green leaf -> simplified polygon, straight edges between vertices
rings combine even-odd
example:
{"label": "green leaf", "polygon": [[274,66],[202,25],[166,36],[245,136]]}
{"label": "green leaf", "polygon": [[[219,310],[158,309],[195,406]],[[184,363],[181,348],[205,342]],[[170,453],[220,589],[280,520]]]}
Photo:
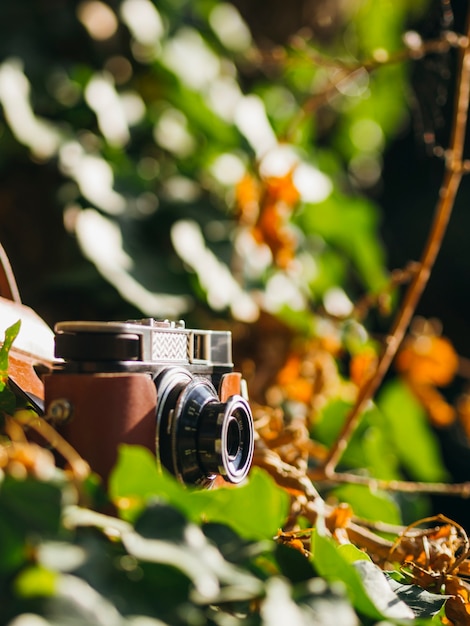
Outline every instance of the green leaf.
{"label": "green leaf", "polygon": [[9,353],[12,345],[19,332],[21,324],[21,319],[16,322],[5,331],[5,338],[3,343],[0,347],[0,412],[12,413],[15,409],[16,401],[15,396],[8,386],[8,373]]}
{"label": "green leaf", "polygon": [[[400,478],[399,467],[399,460],[396,452],[390,444],[390,438],[387,420],[374,405],[364,412],[358,427],[349,441],[341,461],[344,466],[364,469],[372,476],[389,480]],[[321,410],[313,429],[312,437],[330,447],[339,434],[341,428],[352,406],[351,404],[342,400],[334,399]]]}
{"label": "green leaf", "polygon": [[399,599],[392,589],[387,578],[382,570],[376,565],[369,560],[365,560],[361,559],[353,563],[353,567],[359,574],[363,586],[370,599],[380,612],[387,618],[404,620],[413,619],[415,615],[408,605]]}
{"label": "green leaf", "polygon": [[246,483],[238,487],[225,487],[210,491],[204,491],[200,490],[192,493],[192,501],[200,510],[199,519],[228,524],[233,528],[243,537],[250,539],[261,539],[272,538],[284,524],[288,513],[289,501],[287,493],[276,485],[274,481],[265,471],[255,467],[251,471]]}
{"label": "green leaf", "polygon": [[311,563],[309,561],[300,551],[281,543],[277,543],[275,549],[275,553],[276,561],[280,568],[282,575],[287,578],[293,583],[296,583],[306,581],[313,577],[315,573]]}
{"label": "green leaf", "polygon": [[22,565],[26,557],[26,551],[24,543],[24,535],[14,524],[7,515],[2,512],[0,516],[0,573],[12,571]]}
{"label": "green leaf", "polygon": [[431,593],[416,585],[412,585],[402,584],[391,577],[388,577],[390,586],[401,600],[409,606],[417,617],[431,617],[437,614],[440,610],[449,596]]}
{"label": "green leaf", "polygon": [[260,610],[262,620],[261,623],[264,626],[282,626],[286,624],[303,624],[302,612],[297,604],[292,597],[292,590],[288,582],[280,578],[274,577],[266,583],[266,595],[261,605]]}
{"label": "green leaf", "polygon": [[346,596],[338,586],[330,586],[323,580],[317,577],[313,577],[309,580],[293,587],[281,578],[271,578],[266,585],[266,596],[261,605],[262,626],[308,625],[323,626],[328,626],[335,624],[342,626],[357,626],[358,622],[357,616]]}
{"label": "green leaf", "polygon": [[55,595],[47,599],[45,606],[46,623],[55,625],[64,624],[69,624],[101,626],[119,625],[125,623],[123,617],[116,607],[116,598],[107,598],[97,592],[94,586],[79,577],[68,574],[61,574],[57,579]]}
{"label": "green leaf", "polygon": [[40,596],[53,596],[57,589],[58,574],[40,565],[34,565],[21,572],[14,582],[14,589],[17,594],[25,598],[30,598]]}
{"label": "green leaf", "polygon": [[312,534],[312,560],[315,568],[321,576],[331,583],[340,581],[345,585],[348,596],[355,608],[365,615],[375,619],[380,619],[384,616],[376,607],[367,594],[362,584],[359,574],[352,564],[338,552],[337,547],[331,539],[323,536],[316,530]]}
{"label": "green leaf", "polygon": [[330,538],[322,536],[316,529],[312,535],[313,564],[321,576],[331,583],[341,581],[345,584],[348,595],[353,605],[358,612],[370,618],[377,619],[390,618],[405,619],[414,618],[413,614],[407,605],[400,601],[390,587],[384,573],[368,559],[361,558],[351,563],[351,551],[342,551]]}
{"label": "green leaf", "polygon": [[3,412],[8,414],[12,414],[16,407],[16,398],[14,394],[8,386],[4,383],[0,381],[0,387],[4,387],[0,390],[0,413]]}
{"label": "green leaf", "polygon": [[306,205],[297,218],[298,225],[308,234],[320,235],[327,243],[338,248],[352,261],[367,287],[375,291],[383,287],[386,282],[386,276],[383,251],[377,240],[376,228],[377,224],[377,209],[372,203],[362,198],[347,196],[335,191],[328,199],[321,203]]}
{"label": "green leaf", "polygon": [[7,376],[8,372],[8,362],[9,352],[13,343],[19,332],[21,325],[21,320],[18,320],[17,322],[8,328],[5,332],[5,338],[3,343],[0,347],[0,380]]}
{"label": "green leaf", "polygon": [[196,489],[183,486],[167,473],[158,469],[153,456],[147,449],[135,446],[120,446],[118,462],[110,478],[110,496],[120,509],[121,513],[129,519],[135,519],[137,513],[141,511],[147,501],[156,497],[162,498],[179,509],[190,519],[198,523],[204,521],[226,523],[244,537],[254,539],[273,537],[285,521],[288,510],[288,497],[267,474],[258,468],[253,468],[247,481],[241,485],[209,490]]}
{"label": "green leaf", "polygon": [[[149,559],[141,560],[126,551],[122,537],[141,537],[129,523],[115,517],[98,513],[91,510],[73,506],[65,508],[64,525],[73,531],[74,543],[69,545],[47,542],[39,547],[38,554],[39,562],[50,569],[79,576],[88,581],[96,592],[114,604],[118,610],[127,613],[152,615],[180,625],[180,621],[170,618],[177,607],[186,605],[192,584],[186,573],[174,565]],[[155,603],[155,595],[158,591],[158,604]]]}
{"label": "green leaf", "polygon": [[370,561],[370,557],[364,552],[352,544],[338,545],[338,551],[341,555],[343,559],[350,563],[354,563],[359,560],[363,560]]}
{"label": "green leaf", "polygon": [[0,555],[0,570],[8,570],[21,564],[26,555],[27,547],[26,542],[34,538],[55,536],[59,530],[60,524],[62,493],[58,486],[48,483],[39,481],[29,477],[18,481],[7,474],[0,486]]}
{"label": "green leaf", "polygon": [[43,535],[53,535],[58,532],[60,525],[62,497],[61,489],[56,485],[31,478],[18,479],[6,475],[0,487],[0,509],[2,513],[8,515],[17,528],[21,528],[26,532],[37,533]]}
{"label": "green leaf", "polygon": [[112,499],[117,505],[122,515],[127,519],[134,519],[143,507],[148,499],[158,495],[170,502],[180,498],[184,489],[175,479],[165,472],[158,469],[155,458],[147,449],[137,446],[122,445],[119,449],[118,461],[110,476],[109,485],[109,493]]}
{"label": "green leaf", "polygon": [[335,497],[341,502],[346,502],[350,504],[354,512],[358,517],[374,521],[379,521],[387,522],[391,524],[398,524],[402,522],[399,507],[389,493],[377,491],[372,491],[368,486],[354,485],[342,485],[333,491]]}
{"label": "green leaf", "polygon": [[431,431],[425,411],[405,383],[395,380],[388,383],[378,397],[377,405],[387,420],[391,433],[393,443],[401,462],[411,477],[416,480],[433,482],[446,480],[447,474],[440,453],[437,441]]}

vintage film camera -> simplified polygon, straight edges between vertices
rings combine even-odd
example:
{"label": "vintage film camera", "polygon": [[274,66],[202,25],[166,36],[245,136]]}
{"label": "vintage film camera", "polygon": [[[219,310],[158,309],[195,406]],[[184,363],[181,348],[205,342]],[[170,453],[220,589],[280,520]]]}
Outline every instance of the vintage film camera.
{"label": "vintage film camera", "polygon": [[62,433],[100,475],[107,476],[116,459],[116,452],[120,443],[141,444],[155,453],[158,462],[184,483],[208,486],[219,475],[229,482],[238,483],[246,477],[252,461],[254,444],[253,422],[250,407],[242,392],[243,382],[239,373],[233,372],[230,332],[186,329],[184,323],[144,319],[125,322],[62,322],[55,326],[55,354],[60,360],[55,364],[53,373],[45,377],[45,401],[48,414],[57,416]]}
{"label": "vintage film camera", "polygon": [[54,333],[36,313],[21,303],[14,276],[5,253],[0,244],[0,320],[5,329],[21,318],[22,326],[10,352],[9,363],[9,383],[16,393],[53,420],[53,425],[106,482],[117,459],[119,445],[123,443],[145,446],[154,454],[157,462],[184,483],[209,486],[219,482],[220,477],[231,483],[239,483],[246,477],[252,462],[254,443],[253,421],[241,374],[233,371],[231,333],[225,331],[185,329],[183,322],[158,321],[151,319],[122,322],[62,322],[57,325]]}

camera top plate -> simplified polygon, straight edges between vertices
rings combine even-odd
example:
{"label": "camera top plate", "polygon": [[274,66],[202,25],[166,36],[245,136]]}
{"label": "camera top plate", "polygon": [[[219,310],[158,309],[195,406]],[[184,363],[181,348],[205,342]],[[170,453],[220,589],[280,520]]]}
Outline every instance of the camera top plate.
{"label": "camera top plate", "polygon": [[150,318],[117,322],[70,321],[58,323],[55,327],[56,337],[56,356],[69,360],[89,361],[94,360],[116,360],[141,361],[147,363],[173,363],[232,369],[231,336],[230,331],[197,330],[185,328],[184,321],[175,322],[166,320],[161,321]]}

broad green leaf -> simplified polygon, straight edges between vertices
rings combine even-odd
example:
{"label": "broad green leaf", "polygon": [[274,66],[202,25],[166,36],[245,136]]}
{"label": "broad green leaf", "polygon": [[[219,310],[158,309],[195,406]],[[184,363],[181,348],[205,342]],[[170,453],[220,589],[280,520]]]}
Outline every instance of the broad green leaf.
{"label": "broad green leaf", "polygon": [[330,586],[323,580],[317,577],[313,577],[304,583],[290,587],[285,580],[277,578],[270,579],[266,586],[266,596],[261,605],[262,626],[270,626],[301,625],[330,626],[334,624],[342,626],[358,626],[357,616],[344,593],[336,586]]}
{"label": "broad green leaf", "polygon": [[149,498],[159,496],[170,501],[176,500],[182,495],[183,487],[175,479],[165,472],[159,470],[155,458],[148,450],[138,446],[121,445],[119,449],[118,461],[110,476],[109,485],[109,493],[112,499],[116,503],[124,517],[134,517]]}
{"label": "broad green leaf", "polygon": [[47,599],[45,606],[45,615],[47,624],[59,625],[68,623],[73,624],[100,626],[107,626],[123,624],[124,620],[116,606],[116,598],[108,598],[99,593],[93,585],[77,575],[62,574],[57,578],[56,587],[56,595]]}
{"label": "broad green leaf", "polygon": [[8,386],[0,381],[0,388],[3,384],[3,388],[0,392],[0,413],[3,412],[8,414],[12,414],[16,407],[16,398],[14,394]]}
{"label": "broad green leaf", "polygon": [[210,491],[199,490],[192,493],[192,501],[200,511],[200,520],[214,521],[227,524],[234,528],[241,536],[250,539],[259,539],[272,538],[284,524],[288,513],[289,501],[287,493],[279,488],[268,474],[259,468],[254,467],[251,471],[246,483],[238,487],[225,487]]}
{"label": "broad green leaf", "polygon": [[351,408],[351,404],[345,401],[338,399],[332,399],[323,409],[317,419],[313,428],[313,433],[316,439],[329,446],[334,442],[339,432],[348,412]]}
{"label": "broad green leaf", "polygon": [[338,550],[341,555],[346,561],[350,563],[354,563],[359,560],[363,560],[370,561],[370,557],[364,552],[352,544],[338,545]]}
{"label": "broad green leaf", "polygon": [[360,47],[361,53],[370,57],[377,48],[392,51],[403,46],[400,35],[406,27],[406,20],[412,17],[416,19],[427,5],[427,0],[414,0],[410,2],[406,0],[397,0],[390,4],[387,0],[365,0],[357,5],[358,9],[354,19],[354,25],[357,35],[356,41]]}
{"label": "broad green leaf", "polygon": [[288,510],[288,497],[265,472],[257,468],[253,469],[247,481],[242,485],[209,490],[197,489],[186,487],[177,482],[173,477],[157,468],[153,457],[149,451],[143,448],[131,446],[121,446],[117,465],[110,478],[110,496],[124,515],[134,517],[151,498],[162,498],[182,511],[194,522],[210,521],[228,524],[244,537],[255,539],[272,537],[283,524]]}
{"label": "broad green leaf", "polygon": [[366,592],[361,581],[360,575],[351,563],[339,553],[337,547],[331,539],[323,536],[316,530],[312,534],[312,561],[315,568],[318,572],[327,582],[331,583],[340,581],[345,585],[348,596],[355,608],[363,614],[375,619],[380,619],[384,616],[376,607]]}
{"label": "broad green leaf", "polygon": [[312,535],[313,564],[319,574],[329,582],[341,581],[345,584],[347,593],[353,605],[360,614],[374,619],[393,618],[407,619],[415,617],[406,604],[400,601],[392,590],[383,572],[368,559],[360,558],[351,563],[351,552],[345,550],[344,554],[330,538],[322,536],[317,530]]}
{"label": "broad green leaf", "polygon": [[26,558],[26,551],[24,534],[17,528],[8,515],[2,511],[0,515],[0,574],[15,570],[23,564]]}
{"label": "broad green leaf", "polygon": [[414,614],[410,607],[404,602],[399,599],[392,589],[387,578],[382,570],[370,560],[365,560],[361,559],[353,563],[353,566],[359,574],[361,579],[362,584],[368,595],[374,604],[385,617],[392,619],[406,620],[414,618]]}
{"label": "broad green leaf", "polygon": [[361,438],[361,447],[364,457],[364,465],[373,477],[387,480],[396,479],[401,477],[399,459],[394,447],[390,445],[390,437],[385,420],[373,406],[365,415],[368,426]]}
{"label": "broad green leaf", "polygon": [[[339,434],[346,418],[351,409],[352,404],[343,400],[335,398],[323,407],[314,425],[312,432],[312,437],[327,446],[331,446]],[[358,427],[349,441],[347,446],[342,456],[341,463],[346,467],[359,467],[363,468],[368,464],[364,454],[363,443],[363,437],[367,429],[366,416],[363,416]]]}
{"label": "broad green leaf", "polygon": [[377,405],[387,419],[394,445],[401,462],[412,479],[423,481],[445,481],[447,477],[437,442],[431,430],[424,410],[405,383],[395,379],[387,384],[378,397]]}

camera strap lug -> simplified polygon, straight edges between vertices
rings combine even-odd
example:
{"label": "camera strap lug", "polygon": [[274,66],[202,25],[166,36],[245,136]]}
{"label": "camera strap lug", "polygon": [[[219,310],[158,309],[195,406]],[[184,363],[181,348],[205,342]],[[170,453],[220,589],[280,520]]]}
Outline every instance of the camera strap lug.
{"label": "camera strap lug", "polygon": [[240,393],[241,386],[242,381],[242,377],[241,373],[237,372],[230,372],[224,374],[221,378],[219,389],[219,397],[222,402],[226,402],[232,396]]}

